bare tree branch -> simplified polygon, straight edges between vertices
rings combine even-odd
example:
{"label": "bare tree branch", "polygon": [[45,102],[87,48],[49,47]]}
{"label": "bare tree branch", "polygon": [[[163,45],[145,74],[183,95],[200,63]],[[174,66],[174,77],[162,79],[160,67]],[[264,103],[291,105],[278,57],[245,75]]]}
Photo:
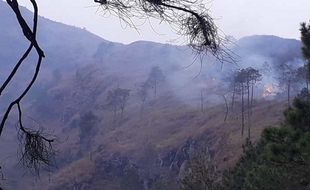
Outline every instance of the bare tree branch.
{"label": "bare tree branch", "polygon": [[234,63],[235,61],[233,54],[227,47],[228,40],[226,38],[219,36],[218,29],[212,18],[209,14],[204,2],[201,0],[178,0],[180,1],[172,0],[94,0],[94,2],[99,3],[103,9],[104,13],[108,12],[117,16],[130,26],[132,26],[132,18],[148,19],[150,17],[159,19],[169,24],[174,29],[177,34],[188,37],[188,44],[194,51],[196,53],[203,56],[209,53],[221,62],[227,62]]}
{"label": "bare tree branch", "polygon": [[3,84],[0,89],[0,95],[7,87],[10,82],[11,82],[20,66],[25,60],[29,55],[34,48],[38,56],[35,70],[31,80],[26,87],[22,92],[15,100],[10,103],[5,112],[2,118],[0,126],[0,136],[2,133],[3,129],[10,114],[15,105],[18,109],[18,124],[20,132],[19,136],[23,147],[22,156],[21,160],[24,166],[38,170],[41,164],[50,165],[50,159],[53,154],[51,143],[55,140],[44,137],[39,131],[33,131],[24,127],[22,120],[22,116],[21,101],[27,94],[33,85],[37,78],[42,64],[42,60],[45,56],[43,51],[38,44],[36,40],[38,17],[38,8],[37,4],[35,0],[30,0],[32,4],[34,10],[33,21],[33,26],[32,31],[20,12],[19,5],[17,0],[7,0],[8,4],[14,13],[22,30],[25,37],[30,43],[28,48],[17,63]]}

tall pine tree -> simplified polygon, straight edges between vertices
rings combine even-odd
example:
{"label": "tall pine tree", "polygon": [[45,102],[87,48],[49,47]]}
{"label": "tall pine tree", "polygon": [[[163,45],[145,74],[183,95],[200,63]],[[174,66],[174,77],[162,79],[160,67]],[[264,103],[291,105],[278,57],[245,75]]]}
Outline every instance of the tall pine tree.
{"label": "tall pine tree", "polygon": [[306,62],[305,64],[305,68],[307,68],[306,79],[307,77],[307,91],[309,92],[310,69],[309,64],[310,66],[310,24],[304,22],[300,24],[302,25],[301,26],[300,30],[301,34],[302,48],[302,53],[304,57]]}

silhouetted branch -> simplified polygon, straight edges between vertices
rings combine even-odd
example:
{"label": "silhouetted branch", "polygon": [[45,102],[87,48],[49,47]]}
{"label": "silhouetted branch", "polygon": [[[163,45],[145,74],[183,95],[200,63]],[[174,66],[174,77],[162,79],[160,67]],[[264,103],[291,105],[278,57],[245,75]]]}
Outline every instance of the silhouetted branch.
{"label": "silhouetted branch", "polygon": [[53,148],[51,143],[55,141],[53,139],[49,139],[43,136],[41,131],[37,130],[31,130],[24,127],[22,120],[22,112],[20,104],[19,103],[17,104],[18,110],[18,115],[19,119],[18,123],[20,132],[18,138],[19,136],[20,143],[22,146],[22,153],[21,160],[20,160],[23,165],[24,166],[31,169],[34,169],[34,171],[38,172],[42,165],[50,166],[51,165],[52,157],[54,156],[55,152]]}
{"label": "silhouetted branch", "polygon": [[27,58],[33,47],[33,46],[31,43],[30,45],[23,55],[17,63],[13,69],[10,74],[7,78],[3,84],[0,88],[0,95],[2,95],[3,91],[4,91],[11,80],[12,80],[20,66],[26,58]]}
{"label": "silhouetted branch", "polygon": [[18,105],[31,88],[35,81],[39,72],[43,57],[44,57],[44,53],[40,47],[39,46],[36,40],[37,23],[38,17],[38,8],[36,3],[34,0],[30,0],[33,5],[34,11],[33,28],[33,32],[28,25],[21,14],[17,0],[7,0],[7,2],[11,8],[14,12],[22,30],[24,35],[31,43],[29,47],[15,66],[14,68],[4,83],[1,87],[0,94],[4,91],[11,80],[12,80],[16,73],[19,67],[23,62],[29,55],[29,54],[33,48],[34,47],[38,55],[37,67],[36,68],[35,72],[31,81],[26,88],[19,97],[12,102],[11,102],[6,111],[1,122],[0,127],[0,136],[2,133],[2,131],[8,117],[14,105]]}
{"label": "silhouetted branch", "polygon": [[219,35],[217,27],[210,15],[208,14],[208,10],[205,6],[203,0],[178,0],[180,1],[172,0],[94,0],[94,2],[99,3],[103,9],[104,13],[108,12],[116,15],[128,24],[132,26],[131,18],[140,18],[145,19],[150,17],[159,19],[171,25],[177,34],[188,37],[188,44],[198,55],[204,55],[210,52],[218,60],[222,62],[235,62],[233,54],[226,46],[228,42],[227,40]]}
{"label": "silhouetted branch", "polygon": [[40,131],[33,131],[24,127],[22,120],[22,115],[21,102],[33,85],[37,78],[42,64],[42,60],[45,56],[43,51],[38,44],[36,40],[38,17],[38,9],[37,4],[35,0],[30,0],[34,9],[33,26],[32,31],[20,12],[19,5],[17,0],[7,0],[8,4],[15,14],[16,17],[25,37],[30,43],[28,48],[17,63],[3,84],[0,88],[0,95],[7,87],[10,82],[11,82],[20,66],[25,60],[29,55],[34,48],[38,56],[35,70],[31,80],[26,87],[22,92],[15,100],[10,103],[5,112],[1,121],[0,128],[0,136],[2,133],[3,129],[10,114],[15,105],[18,109],[18,114],[19,138],[23,147],[22,155],[21,160],[24,166],[35,169],[37,172],[41,164],[50,165],[50,161],[54,151],[53,150],[51,144],[53,141],[53,139],[49,139],[43,136]]}

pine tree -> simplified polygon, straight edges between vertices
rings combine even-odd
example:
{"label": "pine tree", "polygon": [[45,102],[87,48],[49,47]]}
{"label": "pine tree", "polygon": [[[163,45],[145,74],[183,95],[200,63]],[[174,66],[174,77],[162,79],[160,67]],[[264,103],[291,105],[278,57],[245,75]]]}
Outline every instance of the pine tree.
{"label": "pine tree", "polygon": [[302,48],[302,53],[304,57],[306,62],[305,63],[305,67],[306,67],[308,71],[306,72],[307,84],[307,90],[309,93],[309,89],[310,71],[310,66],[309,68],[310,60],[310,24],[303,22],[301,25],[300,31],[301,33]]}
{"label": "pine tree", "polygon": [[154,89],[154,96],[156,97],[158,89],[158,87],[159,83],[164,81],[165,79],[165,77],[161,69],[159,69],[161,68],[157,66],[152,68],[148,78],[146,82],[150,87]]}

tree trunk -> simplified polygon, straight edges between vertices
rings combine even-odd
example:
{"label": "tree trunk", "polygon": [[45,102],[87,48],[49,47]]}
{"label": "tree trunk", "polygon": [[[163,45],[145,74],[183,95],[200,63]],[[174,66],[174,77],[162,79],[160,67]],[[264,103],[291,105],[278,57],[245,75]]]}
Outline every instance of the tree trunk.
{"label": "tree trunk", "polygon": [[307,91],[309,94],[309,88],[310,74],[310,66],[308,62],[307,66],[308,70],[307,68],[306,75],[306,85]]}
{"label": "tree trunk", "polygon": [[144,112],[145,100],[143,100],[141,105],[140,112],[140,117],[142,117]]}
{"label": "tree trunk", "polygon": [[231,105],[232,103],[231,110],[232,111],[233,111],[235,98],[236,86],[234,81],[233,94],[232,98],[232,102]]}
{"label": "tree trunk", "polygon": [[121,110],[121,120],[123,117],[124,107],[122,107]]}
{"label": "tree trunk", "polygon": [[204,101],[203,94],[203,90],[201,90],[201,107],[200,105],[201,109],[202,114],[204,111]]}
{"label": "tree trunk", "polygon": [[118,108],[114,107],[113,114],[113,120],[114,122],[118,119],[116,118],[117,116],[117,109]]}
{"label": "tree trunk", "polygon": [[310,71],[309,64],[305,63],[304,62],[304,66],[306,70],[305,77],[306,87],[308,94],[309,92],[309,82],[310,78],[309,77]]}
{"label": "tree trunk", "polygon": [[253,84],[252,87],[252,95],[250,99],[250,80],[248,83],[248,138],[251,139],[251,131],[252,123],[251,119],[252,113],[251,115],[252,110],[251,112],[252,106],[253,90]]}
{"label": "tree trunk", "polygon": [[289,79],[288,83],[287,92],[287,97],[288,99],[287,98],[288,102],[288,108],[290,108],[290,90],[291,82]]}
{"label": "tree trunk", "polygon": [[247,85],[247,107],[248,119],[250,116],[250,85],[248,80]]}
{"label": "tree trunk", "polygon": [[306,87],[308,94],[309,92],[309,77],[307,75],[306,83]]}
{"label": "tree trunk", "polygon": [[224,96],[226,95],[222,95],[224,99],[225,103],[226,109],[224,120],[224,122],[226,122],[229,111],[229,109],[226,97]]}
{"label": "tree trunk", "polygon": [[242,100],[242,127],[241,134],[243,137],[244,131],[244,85],[242,82],[242,88],[241,92]]}
{"label": "tree trunk", "polygon": [[247,107],[248,123],[248,137],[250,140],[251,128],[251,121],[250,116],[251,118],[250,111],[250,82],[248,79],[247,86]]}
{"label": "tree trunk", "polygon": [[157,80],[155,80],[154,87],[154,93],[156,99],[157,93]]}
{"label": "tree trunk", "polygon": [[254,83],[252,83],[251,90],[251,109],[252,109],[254,98]]}

